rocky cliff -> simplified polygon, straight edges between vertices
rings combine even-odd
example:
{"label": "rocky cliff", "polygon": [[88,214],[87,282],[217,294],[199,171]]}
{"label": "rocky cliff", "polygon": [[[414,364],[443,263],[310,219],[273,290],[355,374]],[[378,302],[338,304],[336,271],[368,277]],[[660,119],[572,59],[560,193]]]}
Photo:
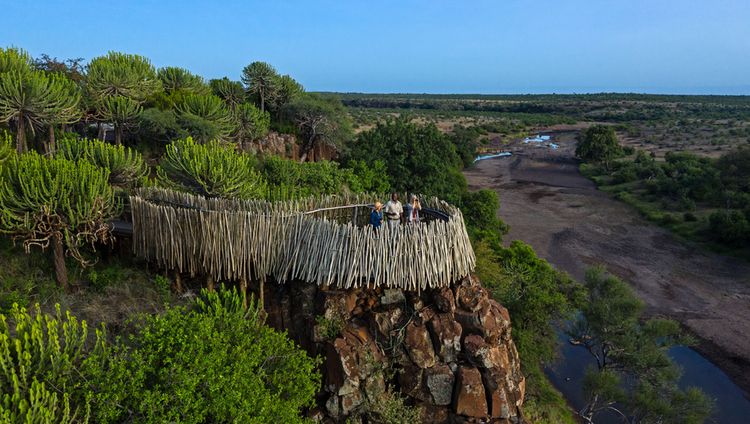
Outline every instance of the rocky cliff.
{"label": "rocky cliff", "polygon": [[324,388],[319,400],[320,407],[310,414],[324,422],[343,422],[348,418],[361,417],[364,409],[371,407],[378,397],[395,390],[410,404],[420,409],[423,423],[508,423],[521,421],[525,384],[516,348],[511,337],[510,319],[507,310],[492,299],[478,281],[468,277],[449,288],[425,291],[419,294],[387,289],[329,290],[309,284],[296,283],[276,287],[265,300],[270,324],[287,330],[292,338],[311,353],[324,357],[322,368]]}

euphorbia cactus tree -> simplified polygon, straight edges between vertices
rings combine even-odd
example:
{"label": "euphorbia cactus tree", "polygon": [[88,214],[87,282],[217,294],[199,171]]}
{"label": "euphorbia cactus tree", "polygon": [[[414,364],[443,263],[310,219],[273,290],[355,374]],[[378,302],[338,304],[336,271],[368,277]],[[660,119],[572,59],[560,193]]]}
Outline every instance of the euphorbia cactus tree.
{"label": "euphorbia cactus tree", "polygon": [[32,151],[26,154],[12,157],[3,164],[0,179],[0,231],[11,234],[15,240],[20,240],[28,254],[33,245],[45,249],[51,245],[56,278],[60,285],[67,290],[68,280],[65,256],[71,256],[83,265],[89,264],[80,251],[81,246],[108,241],[112,235],[108,221],[118,215],[121,206],[115,198],[113,189],[108,183],[109,169],[97,167],[85,161],[71,161],[61,158],[46,158]]}

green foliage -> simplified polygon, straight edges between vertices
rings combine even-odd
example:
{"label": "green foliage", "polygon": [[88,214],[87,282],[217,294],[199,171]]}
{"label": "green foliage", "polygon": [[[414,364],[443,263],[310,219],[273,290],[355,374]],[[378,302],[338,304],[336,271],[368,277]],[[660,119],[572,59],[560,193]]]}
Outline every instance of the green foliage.
{"label": "green foliage", "polygon": [[345,327],[346,323],[343,317],[339,315],[335,315],[327,318],[325,315],[320,315],[316,317],[316,326],[318,329],[320,335],[326,340],[333,341],[340,336],[342,331]]}
{"label": "green foliage", "polygon": [[31,313],[17,305],[12,306],[8,317],[0,314],[0,401],[0,420],[7,423],[88,423],[90,408],[87,396],[71,397],[71,393],[86,393],[85,389],[77,390],[83,383],[84,378],[78,370],[83,365],[87,334],[86,322],[80,322],[68,312],[63,316],[58,304],[55,316],[43,314],[38,303]]}
{"label": "green foliage", "polygon": [[709,216],[709,228],[713,237],[719,241],[728,245],[732,245],[739,246],[744,244],[750,242],[750,223],[745,215],[739,211],[735,210],[731,211],[721,210],[713,213]]}
{"label": "green foliage", "polygon": [[157,75],[166,93],[170,94],[176,91],[181,91],[201,95],[209,94],[210,89],[205,83],[202,77],[194,74],[183,68],[175,67],[165,67],[158,70]]}
{"label": "green foliage", "polygon": [[158,178],[161,183],[172,188],[210,197],[224,197],[257,198],[263,197],[266,192],[266,183],[260,174],[254,169],[255,157],[235,152],[233,148],[225,146],[216,141],[205,144],[196,143],[191,137],[184,140],[177,140],[167,146],[165,155],[158,170]]}
{"label": "green foliage", "polygon": [[466,190],[466,183],[459,169],[461,162],[450,139],[441,133],[436,126],[431,124],[424,126],[413,123],[408,118],[398,117],[378,124],[374,129],[361,133],[356,141],[352,143],[347,156],[349,160],[360,160],[370,164],[377,160],[383,161],[387,168],[387,174],[393,190],[403,192],[414,192],[437,196],[457,204]]}
{"label": "green foliage", "polygon": [[84,160],[102,168],[106,168],[110,171],[109,176],[109,182],[112,186],[121,187],[130,187],[147,175],[149,170],[140,153],[135,150],[121,146],[115,146],[99,140],[77,139],[68,138],[60,140],[56,155],[72,161]]}
{"label": "green foliage", "polygon": [[258,101],[261,111],[266,111],[266,104],[271,103],[278,93],[278,89],[279,77],[277,72],[274,67],[269,64],[264,62],[256,61],[246,66],[243,70],[242,77],[242,81],[245,85],[248,93]]}
{"label": "green foliage", "polygon": [[258,140],[266,136],[270,127],[270,114],[267,112],[263,112],[252,104],[247,103],[237,106],[233,111],[233,116],[235,124],[235,129],[233,138],[239,142]]}
{"label": "green foliage", "polygon": [[282,112],[283,116],[296,125],[301,139],[300,160],[304,161],[310,152],[318,145],[329,145],[341,151],[345,143],[352,137],[351,122],[349,116],[337,97],[306,93],[297,97],[285,106]]}
{"label": "green foliage", "polygon": [[88,281],[90,286],[97,291],[102,291],[106,288],[123,281],[124,279],[124,273],[122,268],[118,266],[108,266],[101,269],[91,269],[88,273]]}
{"label": "green foliage", "polygon": [[585,420],[591,420],[604,410],[612,409],[615,402],[625,407],[624,416],[633,417],[632,422],[701,423],[710,414],[711,403],[698,389],[680,390],[677,385],[680,371],[672,362],[667,352],[670,347],[679,344],[689,343],[690,339],[683,336],[676,321],[654,318],[642,322],[641,316],[643,305],[624,282],[598,268],[587,271],[585,284],[588,292],[588,300],[581,304],[579,316],[569,330],[569,334],[577,344],[588,351],[595,360],[596,366],[589,368],[584,379],[584,389],[588,402],[581,414]]}
{"label": "green foliage", "polygon": [[32,152],[11,159],[4,164],[0,181],[0,231],[11,234],[23,240],[27,252],[32,245],[47,246],[51,239],[59,238],[64,242],[72,256],[81,262],[86,262],[77,249],[82,245],[107,240],[109,232],[108,221],[119,213],[120,205],[116,200],[112,188],[108,183],[109,171],[84,161],[73,162],[62,158],[48,159],[36,153]]}
{"label": "green foliage", "polygon": [[27,72],[31,70],[32,61],[30,55],[24,50],[10,47],[6,49],[0,48],[0,74],[11,72]]}
{"label": "green foliage", "polygon": [[140,56],[110,51],[107,55],[92,59],[87,68],[86,85],[87,94],[95,101],[99,101],[105,97],[120,96],[128,98],[141,104],[148,97],[162,90],[161,84],[155,69],[147,58]]}
{"label": "green foliage", "polygon": [[139,116],[139,124],[138,137],[142,140],[146,140],[150,143],[157,142],[161,144],[166,144],[171,140],[188,137],[190,134],[182,127],[178,121],[177,114],[171,109],[163,110],[154,107],[145,109]]}
{"label": "green foliage", "polygon": [[11,135],[6,131],[3,130],[0,134],[0,165],[11,158],[15,152]]}
{"label": "green foliage", "polygon": [[14,121],[17,129],[18,152],[26,151],[25,132],[27,128],[33,132],[39,127],[56,123],[64,123],[73,122],[79,115],[78,106],[80,95],[77,88],[73,82],[62,76],[38,71],[13,71],[0,74],[0,121],[5,122]]}
{"label": "green foliage", "polygon": [[500,244],[501,236],[507,233],[509,229],[507,225],[496,216],[500,206],[499,198],[494,190],[484,189],[473,192],[467,192],[463,195],[461,203],[461,210],[465,219],[467,229],[472,239],[481,239]]}
{"label": "green foliage", "polygon": [[245,102],[246,94],[242,85],[239,81],[234,81],[230,80],[226,77],[219,79],[212,79],[209,83],[212,93],[220,98],[232,109]]}
{"label": "green foliage", "polygon": [[614,130],[611,126],[599,125],[593,125],[584,131],[576,149],[576,156],[586,162],[603,163],[605,167],[609,168],[609,163],[614,159],[622,155],[622,149],[619,144]]}
{"label": "green foliage", "polygon": [[95,385],[94,414],[98,422],[105,423],[128,421],[143,423],[179,422],[184,423],[232,423],[301,422],[300,409],[313,404],[320,378],[315,369],[318,362],[310,358],[281,333],[276,332],[264,325],[257,305],[253,301],[247,311],[243,310],[241,299],[235,291],[206,292],[189,308],[169,308],[164,314],[147,317],[127,341],[110,352],[102,353],[87,371]]}
{"label": "green foliage", "polygon": [[304,87],[289,75],[284,75],[277,78],[276,83],[276,94],[274,97],[272,104],[274,110],[278,111],[285,107],[285,106],[299,97],[304,93]]}
{"label": "green foliage", "polygon": [[391,188],[385,162],[378,160],[368,163],[363,160],[352,160],[347,163],[346,167],[351,170],[353,174],[357,177],[356,180],[352,181],[350,187],[353,192],[383,193],[391,192]]}
{"label": "green foliage", "polygon": [[[232,132],[235,128],[235,123],[231,111],[219,97],[212,95],[189,95],[184,98],[182,103],[176,107],[180,114],[181,122],[195,138],[203,142],[213,139],[227,140]],[[207,135],[205,131],[196,131],[196,117],[210,125],[211,133]]]}
{"label": "green foliage", "polygon": [[335,162],[329,161],[307,162],[301,163],[275,156],[266,156],[260,165],[260,171],[268,183],[270,190],[270,198],[275,199],[302,198],[311,196],[337,194],[349,192],[363,192],[371,188],[376,188],[379,184],[366,180],[372,176],[365,174],[363,180],[351,169],[341,167]]}

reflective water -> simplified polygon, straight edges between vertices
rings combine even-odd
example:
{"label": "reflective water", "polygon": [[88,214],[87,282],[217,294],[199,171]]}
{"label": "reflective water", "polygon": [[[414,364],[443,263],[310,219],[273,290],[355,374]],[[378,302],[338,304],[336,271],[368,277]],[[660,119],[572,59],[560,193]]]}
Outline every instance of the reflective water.
{"label": "reflective water", "polygon": [[[750,401],[739,387],[731,381],[724,372],[693,349],[687,347],[679,346],[671,349],[668,354],[683,368],[683,375],[680,381],[680,387],[694,386],[699,388],[715,400],[714,414],[707,422],[725,424],[750,424]],[[560,362],[546,369],[546,373],[552,382],[563,394],[571,405],[577,409],[583,408],[585,401],[582,392],[582,377],[587,366],[594,363],[589,353],[583,348],[569,344],[563,335],[560,339],[565,341],[562,346]],[[614,414],[609,416],[602,416],[596,423],[622,423]]]}

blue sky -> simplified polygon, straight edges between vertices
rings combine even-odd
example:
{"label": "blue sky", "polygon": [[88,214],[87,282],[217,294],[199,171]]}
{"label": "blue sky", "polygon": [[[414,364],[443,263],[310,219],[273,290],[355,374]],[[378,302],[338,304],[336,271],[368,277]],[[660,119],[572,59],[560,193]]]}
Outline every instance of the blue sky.
{"label": "blue sky", "polygon": [[388,1],[295,1],[291,0],[245,1],[14,1],[0,0],[0,10],[4,14],[0,28],[0,46],[19,46],[36,55],[47,53],[58,58],[79,57],[89,59],[113,49],[148,56],[156,66],[179,65],[209,78],[227,76],[237,80],[244,65],[255,60],[270,61],[280,72],[291,74],[309,90],[383,92],[474,93],[571,93],[611,91],[669,93],[750,94],[750,0],[602,0]]}

